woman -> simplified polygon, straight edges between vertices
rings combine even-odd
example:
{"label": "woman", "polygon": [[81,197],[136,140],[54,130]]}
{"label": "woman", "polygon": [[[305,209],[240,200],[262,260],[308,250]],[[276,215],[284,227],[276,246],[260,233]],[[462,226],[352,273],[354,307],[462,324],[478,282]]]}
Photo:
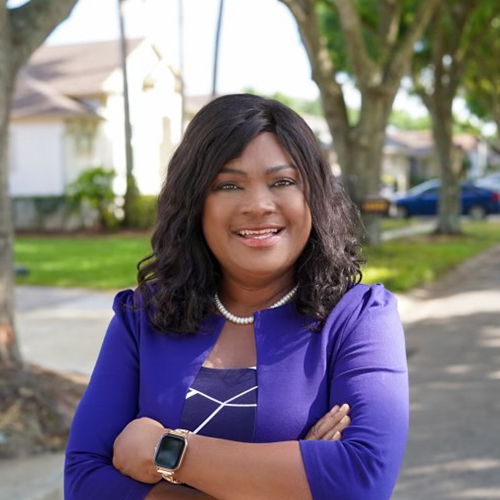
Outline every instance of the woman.
{"label": "woman", "polygon": [[66,455],[65,499],[154,499],[171,498],[266,499],[390,499],[403,457],[408,427],[408,384],[404,336],[394,296],[381,285],[362,285],[358,239],[360,216],[333,175],[311,130],[297,114],[279,102],[251,95],[230,95],[213,100],[194,117],[169,165],[167,179],[158,200],[158,220],[152,239],[152,254],[139,264],[139,288],[118,293],[113,304],[115,315],[110,324],[88,388],[75,415]]}

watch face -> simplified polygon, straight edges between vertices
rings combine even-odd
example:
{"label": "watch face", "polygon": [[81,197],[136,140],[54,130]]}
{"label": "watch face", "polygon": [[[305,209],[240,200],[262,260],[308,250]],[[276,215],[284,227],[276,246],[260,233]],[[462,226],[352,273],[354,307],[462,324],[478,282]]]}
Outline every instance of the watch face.
{"label": "watch face", "polygon": [[169,469],[175,469],[178,467],[181,456],[186,444],[184,438],[177,435],[167,434],[160,440],[154,460],[155,465]]}

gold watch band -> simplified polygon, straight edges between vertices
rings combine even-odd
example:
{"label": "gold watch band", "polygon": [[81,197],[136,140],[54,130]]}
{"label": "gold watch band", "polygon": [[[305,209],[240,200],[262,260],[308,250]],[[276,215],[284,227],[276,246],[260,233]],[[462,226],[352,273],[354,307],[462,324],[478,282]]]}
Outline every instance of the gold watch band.
{"label": "gold watch band", "polygon": [[167,434],[172,434],[180,436],[186,438],[186,443],[179,461],[179,464],[175,470],[172,470],[160,467],[157,466],[157,472],[161,475],[163,479],[174,484],[183,484],[182,481],[177,481],[174,477],[175,472],[180,468],[185,457],[188,445],[188,436],[191,432],[191,431],[184,429],[179,428],[174,430],[170,430],[163,435],[160,440]]}

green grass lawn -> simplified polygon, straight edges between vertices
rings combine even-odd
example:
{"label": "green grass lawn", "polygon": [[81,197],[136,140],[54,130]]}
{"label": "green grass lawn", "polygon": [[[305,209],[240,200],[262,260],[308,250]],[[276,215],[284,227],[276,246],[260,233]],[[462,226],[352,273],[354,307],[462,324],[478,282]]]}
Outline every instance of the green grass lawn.
{"label": "green grass lawn", "polygon": [[420,223],[426,220],[421,218],[415,217],[407,219],[389,218],[383,218],[381,222],[382,231],[386,231],[394,229],[399,229],[405,227],[409,227]]}
{"label": "green grass lawn", "polygon": [[136,282],[136,266],[139,260],[149,253],[150,245],[148,236],[116,236],[35,237],[16,237],[15,242],[15,261],[17,265],[27,266],[30,272],[28,276],[19,276],[15,279],[17,284],[26,284],[71,287],[86,287],[98,289],[116,289],[127,288]]}
{"label": "green grass lawn", "polygon": [[[150,252],[149,236],[114,236],[34,237],[17,237],[15,241],[15,260],[17,265],[27,266],[31,273],[27,276],[18,276],[16,280],[17,284],[88,287],[98,289],[119,289],[133,287],[136,282],[136,266],[139,260]],[[431,282],[463,261],[488,248],[500,241],[500,223],[484,222],[467,222],[462,225],[466,235],[452,238],[446,237],[433,238],[429,236],[417,236],[400,240],[389,241],[378,247],[365,246],[362,251],[369,262],[363,270],[363,283],[384,283],[391,291],[406,291],[422,283]]]}
{"label": "green grass lawn", "polygon": [[441,276],[455,267],[462,262],[500,242],[500,223],[478,221],[468,222],[462,224],[464,235],[454,237],[422,235],[408,238],[389,241],[378,247],[364,245],[363,252],[368,262],[363,271],[363,283],[369,284],[376,283],[382,283],[389,289],[393,291],[406,291],[418,285],[434,281]]}

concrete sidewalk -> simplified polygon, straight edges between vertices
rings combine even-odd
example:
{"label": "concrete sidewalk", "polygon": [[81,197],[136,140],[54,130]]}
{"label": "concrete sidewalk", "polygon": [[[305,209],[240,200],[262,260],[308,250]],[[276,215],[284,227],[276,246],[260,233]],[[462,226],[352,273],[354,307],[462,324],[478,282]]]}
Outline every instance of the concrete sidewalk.
{"label": "concrete sidewalk", "polygon": [[462,266],[436,285],[414,292],[411,297],[418,300],[412,323],[405,323],[410,376],[411,421],[408,445],[403,466],[393,500],[487,500],[500,499],[500,245]]}
{"label": "concrete sidewalk", "polygon": [[[500,245],[465,264],[435,285],[422,288],[408,294],[397,294],[400,314],[405,327],[411,382],[411,428],[405,461],[393,498],[399,500],[500,499]],[[23,286],[16,289],[16,302],[18,306],[17,324],[22,352],[26,360],[57,370],[87,375],[91,373],[107,326],[113,313],[111,307],[114,293],[100,293],[86,290]],[[33,500],[61,500],[64,456],[60,453],[35,457],[29,460],[3,461],[0,465],[0,499]]]}

